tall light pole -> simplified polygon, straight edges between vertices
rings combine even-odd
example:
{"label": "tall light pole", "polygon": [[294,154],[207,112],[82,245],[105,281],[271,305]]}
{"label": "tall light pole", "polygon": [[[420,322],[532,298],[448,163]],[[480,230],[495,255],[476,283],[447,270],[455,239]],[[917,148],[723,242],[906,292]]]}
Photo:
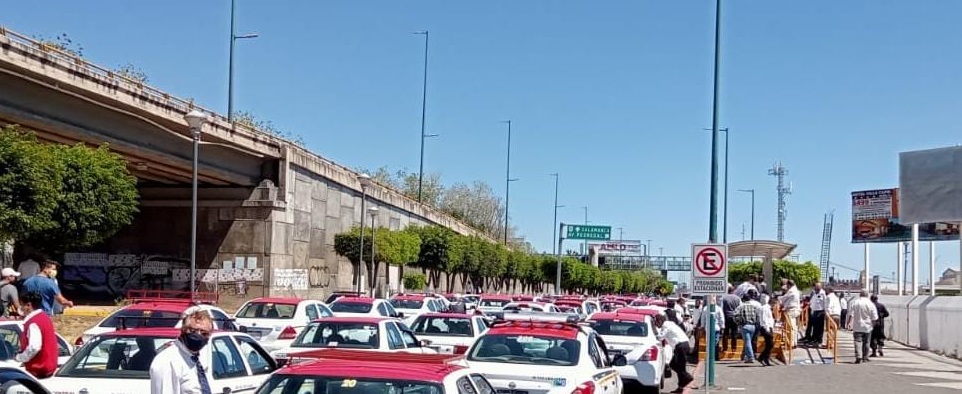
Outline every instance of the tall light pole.
{"label": "tall light pole", "polygon": [[229,56],[228,89],[228,121],[233,121],[234,112],[233,105],[234,60],[235,46],[235,41],[239,39],[246,39],[258,37],[258,34],[249,34],[237,35],[235,28],[235,16],[236,0],[231,0],[230,30]]}
{"label": "tall light pole", "polygon": [[[590,255],[589,254],[588,246],[587,244],[587,240],[584,240],[583,242],[582,249],[582,253],[586,256]],[[588,206],[581,206],[584,211],[584,225],[586,225],[587,227],[588,221]]]}
{"label": "tall light pole", "polygon": [[421,130],[420,149],[420,159],[418,185],[418,202],[422,202],[422,189],[423,183],[424,161],[425,139],[438,136],[435,134],[425,134],[426,120],[426,93],[428,73],[428,58],[429,32],[425,30],[417,32],[413,33],[415,34],[424,36],[424,62],[423,73],[422,96]]}
{"label": "tall light pole", "polygon": [[359,242],[359,254],[358,265],[355,271],[355,276],[354,280],[356,285],[356,292],[360,295],[362,286],[361,273],[363,265],[364,243],[364,232],[365,222],[364,217],[366,198],[366,193],[367,189],[372,183],[371,177],[365,173],[361,173],[357,178],[361,186],[362,191],[361,214],[360,220],[361,224]]}
{"label": "tall light pole", "polygon": [[[558,237],[557,236],[558,227],[557,220],[558,208],[564,207],[558,204],[559,179],[560,177],[559,173],[548,174],[555,178],[554,208],[554,214],[552,243],[556,244]],[[553,254],[557,253],[556,245],[553,248]]]}
{"label": "tall light pole", "polygon": [[754,236],[755,214],[755,189],[740,189],[737,191],[741,192],[750,193],[751,195],[751,217],[750,238],[752,240],[754,240]]}
{"label": "tall light pole", "polygon": [[193,110],[185,115],[185,119],[189,126],[192,138],[192,191],[191,214],[191,231],[190,254],[190,285],[191,299],[193,299],[196,288],[196,262],[197,240],[198,187],[198,165],[199,147],[203,125],[209,120],[206,114],[197,110]]}
{"label": "tall light pole", "polygon": [[[371,265],[373,273],[369,272],[370,278],[369,280],[372,284],[370,291],[371,296],[375,298],[377,284],[376,278],[377,274],[376,251],[376,226],[375,222],[379,209],[376,207],[367,208],[371,218],[371,231],[372,235],[371,250],[371,258],[372,262]],[[389,268],[386,268],[387,275],[389,275]]]}
{"label": "tall light pole", "polygon": [[[717,155],[719,131],[719,102],[720,98],[719,91],[720,47],[721,0],[716,0],[714,58],[713,85],[712,128],[711,155],[710,199],[709,220],[709,243],[715,243],[717,239],[717,230],[718,168],[718,159]],[[714,387],[715,367],[714,359],[716,339],[715,335],[707,335],[707,345],[708,353],[706,357],[705,380],[705,387],[710,388]],[[715,323],[714,319],[717,306],[715,303],[709,303],[708,327],[714,327]]]}
{"label": "tall light pole", "polygon": [[[727,224],[728,216],[728,204],[729,194],[728,190],[729,184],[728,178],[729,170],[729,128],[720,128],[719,131],[723,131],[725,134],[725,141],[724,172],[724,188],[723,192],[724,196],[723,209],[723,225],[722,223],[723,231],[722,242],[727,244],[727,232],[728,228]],[[711,132],[714,129],[703,129]]]}
{"label": "tall light pole", "polygon": [[509,213],[510,182],[518,180],[510,178],[511,148],[511,134],[512,130],[511,128],[512,120],[507,120],[502,122],[507,124],[507,147],[506,176],[505,212],[504,225],[504,244],[508,246]]}

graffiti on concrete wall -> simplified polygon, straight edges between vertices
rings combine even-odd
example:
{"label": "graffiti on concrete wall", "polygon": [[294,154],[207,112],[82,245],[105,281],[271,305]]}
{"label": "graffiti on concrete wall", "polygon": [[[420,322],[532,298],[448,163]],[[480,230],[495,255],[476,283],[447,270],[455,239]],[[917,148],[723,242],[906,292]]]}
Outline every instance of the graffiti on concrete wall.
{"label": "graffiti on concrete wall", "polygon": [[[129,290],[190,290],[189,275],[190,260],[158,255],[106,254],[102,253],[67,253],[64,258],[60,285],[67,296],[114,299],[125,296]],[[228,284],[242,279],[251,282],[261,282],[263,278],[263,270],[256,267],[256,257],[239,257],[245,262],[242,267],[232,263],[230,268],[197,269],[198,282],[208,285],[208,291],[216,290],[218,284]]]}
{"label": "graffiti on concrete wall", "polygon": [[272,276],[272,287],[277,289],[298,290],[308,290],[308,269],[274,269]]}
{"label": "graffiti on concrete wall", "polygon": [[311,266],[308,270],[308,283],[311,288],[326,288],[330,286],[334,278],[333,274],[329,273],[328,267],[326,266]]}

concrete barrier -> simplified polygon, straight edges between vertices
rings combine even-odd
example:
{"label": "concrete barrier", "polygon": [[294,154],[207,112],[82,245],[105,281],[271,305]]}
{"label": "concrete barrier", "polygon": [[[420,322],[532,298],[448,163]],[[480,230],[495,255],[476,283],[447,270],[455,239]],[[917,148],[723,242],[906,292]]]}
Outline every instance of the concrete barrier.
{"label": "concrete barrier", "polygon": [[907,345],[958,359],[962,358],[962,301],[962,297],[952,296],[933,297],[929,296],[880,296],[880,300],[886,307],[891,314],[886,321],[886,334],[887,338]]}

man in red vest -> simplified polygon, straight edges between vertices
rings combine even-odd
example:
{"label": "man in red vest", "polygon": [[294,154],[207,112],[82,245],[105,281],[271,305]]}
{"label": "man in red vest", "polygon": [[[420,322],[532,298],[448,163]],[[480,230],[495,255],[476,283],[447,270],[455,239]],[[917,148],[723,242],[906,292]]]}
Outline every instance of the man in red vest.
{"label": "man in red vest", "polygon": [[20,301],[21,307],[26,315],[24,322],[24,333],[20,339],[20,353],[15,356],[15,360],[23,363],[24,369],[40,379],[52,376],[58,367],[58,345],[55,328],[50,317],[43,312],[41,294],[34,292],[27,292],[20,295]]}

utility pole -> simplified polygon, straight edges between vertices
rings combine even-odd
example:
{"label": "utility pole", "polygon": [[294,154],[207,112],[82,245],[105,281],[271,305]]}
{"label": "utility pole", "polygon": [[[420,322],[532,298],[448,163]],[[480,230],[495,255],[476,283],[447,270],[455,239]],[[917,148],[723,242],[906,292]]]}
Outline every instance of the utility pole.
{"label": "utility pole", "polygon": [[[561,206],[558,205],[558,200],[559,180],[560,176],[559,173],[554,173],[549,175],[555,177],[554,209],[554,220],[552,228],[553,228],[552,244],[557,237],[558,226],[557,225],[557,218],[558,210]],[[553,252],[557,252],[557,250],[553,250]],[[557,246],[553,245],[553,248]]]}
{"label": "utility pole", "polygon": [[[715,243],[717,239],[717,233],[718,163],[719,111],[720,98],[719,91],[720,58],[721,8],[721,0],[716,0],[714,61],[713,86],[712,129],[711,152],[710,202],[709,217],[709,234],[708,239],[709,243]],[[714,388],[715,367],[714,358],[716,339],[715,335],[707,335],[707,348],[705,376],[705,389]],[[708,327],[715,327],[714,319],[717,306],[715,303],[708,303],[709,312]]]}
{"label": "utility pole", "polygon": [[776,162],[768,172],[768,175],[777,177],[777,185],[776,189],[777,193],[777,240],[780,242],[784,242],[784,224],[787,218],[787,211],[785,198],[792,193],[791,187],[785,187],[785,177],[788,173],[788,170],[783,167],[780,162]]}
{"label": "utility pole", "polygon": [[413,34],[423,35],[425,39],[424,42],[424,62],[423,73],[422,96],[421,126],[420,155],[418,187],[418,203],[422,202],[423,173],[424,171],[424,161],[425,139],[436,135],[430,135],[425,134],[426,118],[426,92],[428,73],[428,55],[429,33],[426,29],[425,31],[416,32]]}

